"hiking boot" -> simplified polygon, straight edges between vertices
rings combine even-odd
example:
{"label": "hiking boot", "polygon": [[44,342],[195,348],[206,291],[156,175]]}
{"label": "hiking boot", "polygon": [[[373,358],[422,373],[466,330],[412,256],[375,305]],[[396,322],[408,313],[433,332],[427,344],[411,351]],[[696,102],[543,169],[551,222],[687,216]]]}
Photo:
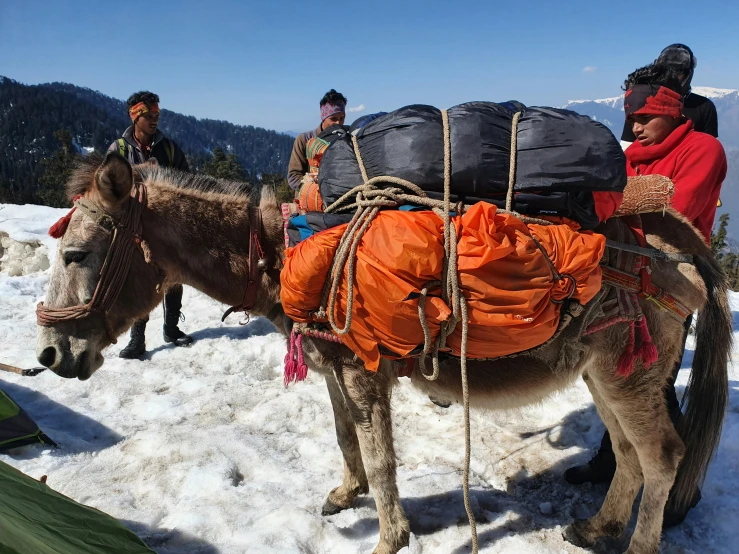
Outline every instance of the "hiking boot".
{"label": "hiking boot", "polygon": [[700,501],[702,496],[700,489],[697,488],[687,508],[679,509],[673,506],[669,499],[664,511],[663,524],[663,530],[665,530],[676,526],[682,523],[686,517],[689,510],[695,507]]}
{"label": "hiking boot", "polygon": [[136,321],[132,327],[130,333],[130,341],[128,345],[119,352],[119,357],[125,359],[139,359],[145,352],[145,330],[147,321],[143,320],[144,321]]}
{"label": "hiking boot", "polygon": [[172,326],[165,323],[163,327],[163,337],[165,342],[172,343],[176,346],[188,346],[193,342],[193,338],[180,330],[176,324]]}
{"label": "hiking boot", "polygon": [[567,482],[574,485],[579,485],[588,482],[595,484],[602,483],[608,483],[612,480],[616,470],[616,461],[615,456],[611,449],[601,447],[595,456],[586,464],[570,468],[564,472],[564,477]]}
{"label": "hiking boot", "polygon": [[164,341],[168,343],[172,343],[176,346],[189,346],[194,340],[178,328],[178,324],[181,318],[185,320],[181,313],[181,302],[183,291],[182,286],[180,285],[171,288],[165,293],[163,305],[164,305],[164,314],[163,337]]}

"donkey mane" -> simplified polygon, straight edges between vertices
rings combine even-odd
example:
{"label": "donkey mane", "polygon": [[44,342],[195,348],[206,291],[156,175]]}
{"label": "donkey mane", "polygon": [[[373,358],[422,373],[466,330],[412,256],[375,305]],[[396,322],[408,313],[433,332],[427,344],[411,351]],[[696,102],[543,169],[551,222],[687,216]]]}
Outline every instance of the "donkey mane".
{"label": "donkey mane", "polygon": [[[134,179],[140,182],[154,181],[158,184],[207,195],[212,194],[224,195],[258,204],[260,197],[260,189],[249,183],[226,180],[202,174],[187,173],[176,169],[163,167],[157,165],[141,164],[134,167]],[[66,193],[68,200],[72,201],[76,196],[84,194],[91,188],[95,173],[100,166],[104,158],[100,154],[94,153],[87,156],[78,158],[71,176],[66,185]],[[270,192],[266,188],[261,196],[270,196]]]}

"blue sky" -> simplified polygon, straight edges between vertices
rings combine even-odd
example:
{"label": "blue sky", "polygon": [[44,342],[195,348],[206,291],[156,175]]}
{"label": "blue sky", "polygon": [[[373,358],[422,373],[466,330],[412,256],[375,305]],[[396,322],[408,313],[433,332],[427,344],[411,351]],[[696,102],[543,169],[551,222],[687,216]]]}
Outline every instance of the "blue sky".
{"label": "blue sky", "polygon": [[734,0],[688,1],[630,0],[626,2],[574,1],[390,1],[380,0],[321,2],[269,0],[152,2],[0,0],[0,74],[30,84],[62,80],[124,99],[135,90],[148,89],[160,94],[163,107],[187,114],[282,130],[307,130],[318,123],[318,102],[325,91],[332,87],[344,93],[355,110],[350,117],[419,102],[444,107],[467,101],[516,99],[531,105],[561,105],[570,99],[616,96],[627,73],[653,60],[664,46],[674,42],[687,43],[700,60],[693,84],[726,88],[739,88],[739,2]]}

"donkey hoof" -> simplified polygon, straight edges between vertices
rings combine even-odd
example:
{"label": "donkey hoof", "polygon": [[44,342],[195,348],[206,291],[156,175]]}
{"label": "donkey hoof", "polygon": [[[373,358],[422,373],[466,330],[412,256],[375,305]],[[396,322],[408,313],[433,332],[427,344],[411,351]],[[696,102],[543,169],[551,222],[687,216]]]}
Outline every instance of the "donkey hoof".
{"label": "donkey hoof", "polygon": [[329,499],[327,499],[324,504],[322,508],[322,516],[329,516],[337,514],[342,511],[346,509],[346,508],[338,505],[334,503]]}
{"label": "donkey hoof", "polygon": [[566,528],[562,535],[565,540],[572,544],[581,548],[588,548],[594,545],[594,541],[590,540],[586,537],[587,520],[577,520]]}

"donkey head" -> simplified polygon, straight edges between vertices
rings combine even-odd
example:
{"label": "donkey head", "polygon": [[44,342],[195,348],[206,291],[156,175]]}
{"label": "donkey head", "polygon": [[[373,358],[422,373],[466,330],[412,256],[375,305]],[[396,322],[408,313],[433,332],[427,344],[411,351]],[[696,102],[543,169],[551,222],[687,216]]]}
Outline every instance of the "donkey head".
{"label": "donkey head", "polygon": [[[39,326],[37,330],[37,357],[39,362],[62,377],[88,379],[103,363],[102,350],[109,345],[137,319],[148,313],[162,298],[157,286],[161,280],[160,272],[146,261],[139,245],[140,238],[121,230],[121,222],[131,208],[130,203],[138,201],[130,196],[134,185],[134,174],[127,160],[116,153],[109,153],[99,166],[87,163],[76,170],[67,186],[70,195],[80,197],[74,210],[52,228],[59,241],[45,303],[39,310]],[[137,243],[120,274],[123,279],[120,287],[98,286],[105,268],[112,267],[109,253],[117,228],[118,236],[114,248],[120,248],[124,241]],[[116,301],[102,309],[95,298],[117,293]],[[55,315],[53,321],[42,318],[45,313]]]}

